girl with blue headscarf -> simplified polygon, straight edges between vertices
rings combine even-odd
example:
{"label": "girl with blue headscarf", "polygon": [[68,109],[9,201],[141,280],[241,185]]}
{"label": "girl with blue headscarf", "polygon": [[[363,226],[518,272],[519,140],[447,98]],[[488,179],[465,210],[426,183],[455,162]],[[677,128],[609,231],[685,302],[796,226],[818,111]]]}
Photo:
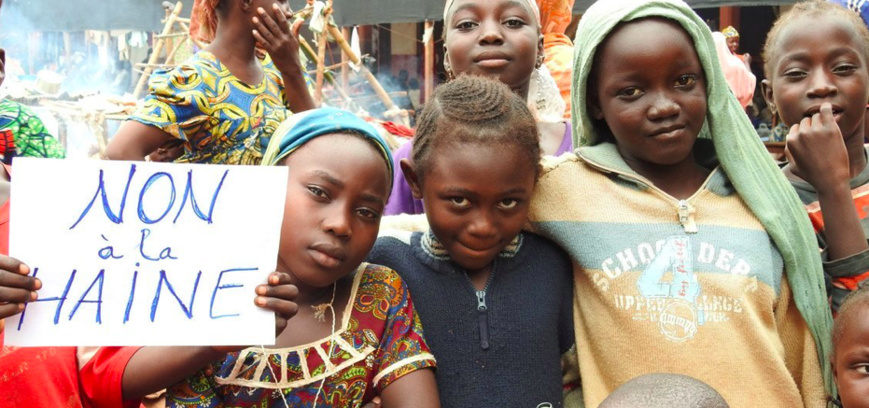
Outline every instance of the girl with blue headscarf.
{"label": "girl with blue headscarf", "polygon": [[299,310],[276,340],[274,348],[254,347],[230,353],[226,357],[169,389],[166,401],[169,407],[259,407],[360,406],[378,397],[385,406],[439,407],[433,371],[435,361],[423,337],[422,327],[405,284],[393,270],[377,265],[363,263],[377,236],[382,212],[391,189],[393,165],[386,143],[374,128],[349,112],[329,107],[296,114],[277,128],[263,158],[262,165],[286,165],[290,168],[277,265],[277,269],[290,275],[298,293],[294,298]]}

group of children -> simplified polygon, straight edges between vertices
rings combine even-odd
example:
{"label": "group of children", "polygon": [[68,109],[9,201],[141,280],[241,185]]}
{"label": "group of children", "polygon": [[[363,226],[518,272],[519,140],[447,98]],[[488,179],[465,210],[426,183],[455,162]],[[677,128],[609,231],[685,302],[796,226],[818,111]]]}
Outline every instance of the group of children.
{"label": "group of children", "polygon": [[[0,354],[0,406],[36,400],[17,392],[45,393],[47,382],[31,384],[37,371],[60,372],[37,357],[15,368],[8,364],[26,353],[68,354],[74,368],[66,382],[72,406],[134,406],[140,396],[166,387],[165,405],[182,407],[443,406],[609,406],[796,406],[819,407],[835,402],[847,408],[869,407],[869,285],[869,253],[861,204],[869,179],[863,138],[869,89],[869,29],[847,8],[817,0],[799,3],[773,26],[764,49],[764,96],[789,127],[787,162],[781,170],[770,158],[724,78],[709,28],[682,0],[599,0],[581,18],[575,48],[570,133],[574,150],[539,161],[550,150],[545,127],[528,106],[528,82],[543,58],[538,11],[530,0],[450,0],[445,7],[446,60],[455,79],[439,87],[419,115],[416,136],[407,156],[396,163],[378,132],[350,113],[326,107],[294,114],[248,148],[261,164],[291,167],[276,272],[256,292],[256,305],[276,311],[276,344],[269,348],[151,347],[89,350],[3,348]],[[19,261],[0,257],[0,318],[15,314],[36,297],[40,284]],[[380,229],[390,193],[403,186],[421,205],[423,231]],[[272,0],[222,0],[219,16],[257,14],[242,30],[257,30],[256,41],[267,42],[287,32],[259,26]],[[185,139],[181,123],[171,123],[145,147],[156,148],[170,134]],[[213,125],[218,115],[189,127]]]}

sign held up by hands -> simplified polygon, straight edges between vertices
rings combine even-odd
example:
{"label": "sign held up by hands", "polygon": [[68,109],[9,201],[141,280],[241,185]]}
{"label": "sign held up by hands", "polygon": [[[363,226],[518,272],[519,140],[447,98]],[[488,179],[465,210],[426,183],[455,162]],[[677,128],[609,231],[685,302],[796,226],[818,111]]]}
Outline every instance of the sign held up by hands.
{"label": "sign held up by hands", "polygon": [[24,311],[6,322],[5,344],[18,346],[223,345],[272,344],[274,340],[274,315],[254,305],[255,289],[275,269],[287,182],[287,167],[266,167],[36,159],[16,158],[12,187],[10,255],[31,266],[31,274],[43,282],[38,301],[28,303]]}

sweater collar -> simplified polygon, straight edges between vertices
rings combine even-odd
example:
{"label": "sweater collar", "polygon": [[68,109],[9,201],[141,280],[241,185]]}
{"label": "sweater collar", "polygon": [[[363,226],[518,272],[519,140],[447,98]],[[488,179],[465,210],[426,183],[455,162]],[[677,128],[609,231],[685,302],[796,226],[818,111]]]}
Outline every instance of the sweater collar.
{"label": "sweater collar", "polygon": [[[581,147],[575,150],[578,157],[599,171],[612,174],[619,179],[640,190],[645,190],[652,186],[651,182],[631,169],[619,152],[615,144],[606,142],[595,145]],[[700,165],[712,170],[704,185],[706,189],[722,197],[730,196],[736,192],[725,172],[719,167],[711,140],[699,139],[695,142],[694,153]]]}
{"label": "sweater collar", "polygon": [[[419,250],[415,251],[418,258],[427,265],[440,272],[450,273],[461,271],[461,267],[453,262],[446,249],[433,233],[430,229],[429,231],[419,234],[418,238],[420,241],[418,246]],[[502,260],[518,258],[524,241],[524,233],[520,233],[498,254],[498,258]]]}

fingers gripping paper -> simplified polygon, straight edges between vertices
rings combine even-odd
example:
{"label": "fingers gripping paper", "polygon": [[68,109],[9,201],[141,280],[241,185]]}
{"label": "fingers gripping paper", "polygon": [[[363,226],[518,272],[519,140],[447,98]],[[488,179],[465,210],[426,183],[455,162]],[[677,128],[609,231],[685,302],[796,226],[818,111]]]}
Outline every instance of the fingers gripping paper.
{"label": "fingers gripping paper", "polygon": [[18,158],[15,163],[12,195],[10,253],[30,266],[32,274],[43,282],[38,301],[29,303],[23,313],[6,321],[6,344],[21,346],[222,345],[274,344],[274,314],[254,306],[255,286],[266,282],[267,275],[275,269],[287,182],[287,167],[196,165],[94,161],[70,161]]}

